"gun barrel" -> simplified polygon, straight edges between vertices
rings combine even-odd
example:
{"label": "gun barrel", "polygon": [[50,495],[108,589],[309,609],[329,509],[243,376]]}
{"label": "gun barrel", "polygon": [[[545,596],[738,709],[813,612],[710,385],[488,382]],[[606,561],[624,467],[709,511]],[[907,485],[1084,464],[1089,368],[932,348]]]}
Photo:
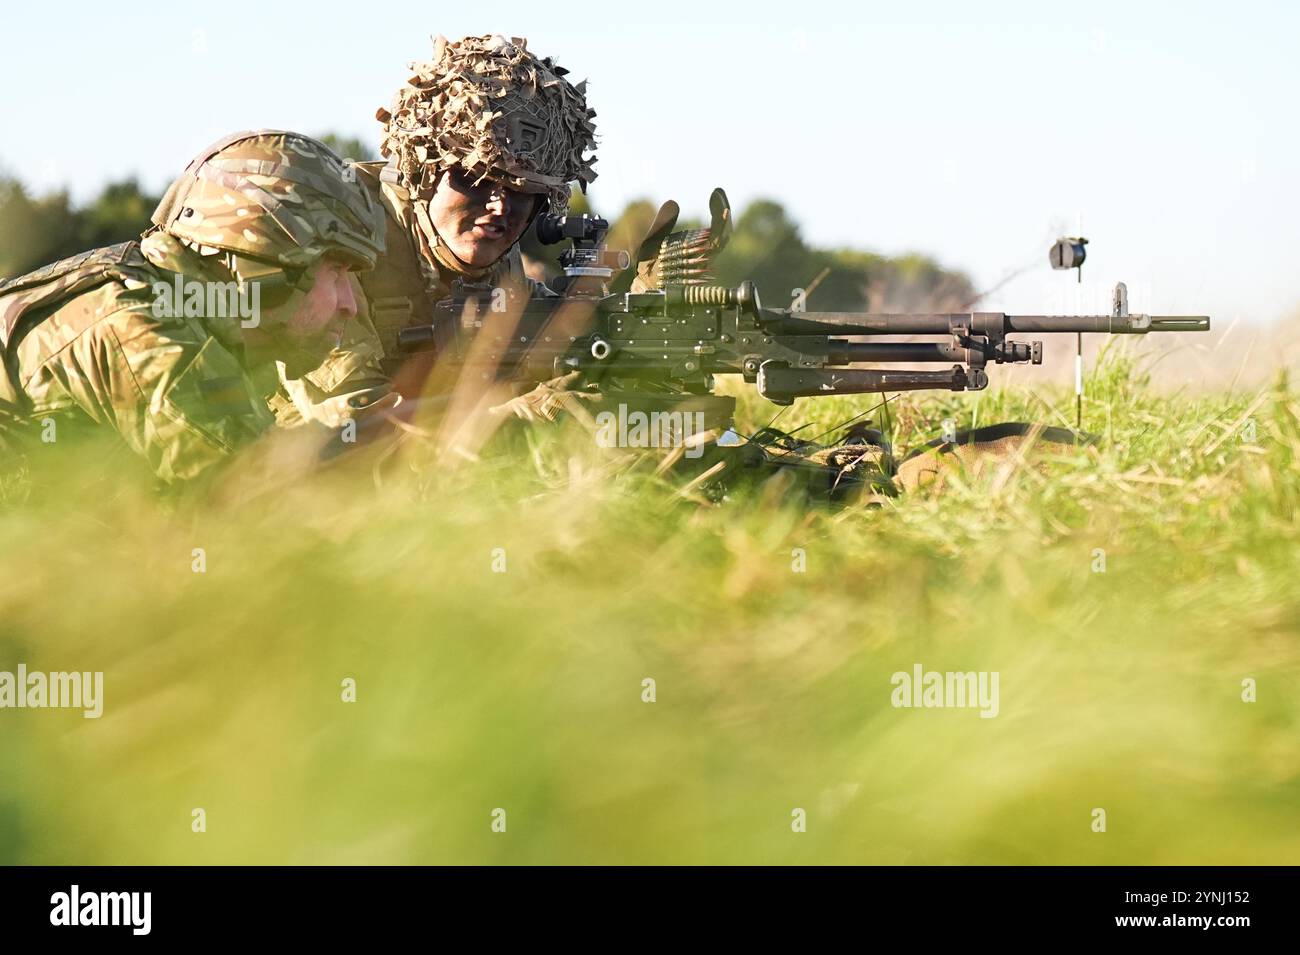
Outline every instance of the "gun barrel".
{"label": "gun barrel", "polygon": [[1144,334],[1151,332],[1208,331],[1210,327],[1209,316],[1162,316],[1131,314],[1123,316],[1101,315],[1089,316],[1005,315],[1005,331],[1011,333],[1077,333]]}
{"label": "gun barrel", "polygon": [[1067,316],[1051,315],[1010,315],[998,312],[952,313],[774,312],[764,311],[764,329],[774,334],[805,335],[833,333],[847,335],[910,335],[945,334],[961,326],[975,334],[1046,333],[1077,333],[1144,334],[1154,331],[1207,331],[1210,326],[1209,316],[1095,315]]}
{"label": "gun barrel", "polygon": [[1168,331],[1172,332],[1191,331],[1210,331],[1210,320],[1208,316],[1150,316],[1151,326],[1151,331]]}
{"label": "gun barrel", "polygon": [[948,332],[954,322],[969,320],[970,316],[964,313],[899,314],[854,312],[767,312],[764,318],[771,317],[764,324],[765,329],[776,334],[799,335],[825,334],[829,331],[839,334],[853,335],[902,334],[938,334]]}

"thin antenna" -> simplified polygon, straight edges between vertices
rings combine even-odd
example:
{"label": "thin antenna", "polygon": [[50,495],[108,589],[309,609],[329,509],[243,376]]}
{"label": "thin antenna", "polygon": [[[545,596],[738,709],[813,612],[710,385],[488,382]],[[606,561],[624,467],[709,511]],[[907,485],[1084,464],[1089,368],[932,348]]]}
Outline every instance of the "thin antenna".
{"label": "thin antenna", "polygon": [[[1082,333],[1078,332],[1076,337],[1076,444],[1081,428],[1082,403],[1083,391],[1083,366]],[[1083,237],[1082,214],[1081,210],[1077,215],[1076,230],[1076,235]],[[1077,272],[1077,285],[1081,287],[1082,275],[1081,262],[1075,272]]]}
{"label": "thin antenna", "polygon": [[1081,428],[1081,414],[1083,391],[1083,369],[1082,334],[1078,333],[1077,339],[1075,371],[1076,399],[1076,441]]}
{"label": "thin antenna", "polygon": [[[1075,313],[1079,313],[1081,306],[1082,265],[1086,258],[1086,247],[1088,240],[1080,235],[1073,237],[1061,237],[1049,251],[1049,263],[1054,270],[1076,269],[1077,275],[1075,299]],[[1078,433],[1081,429],[1083,381],[1082,358],[1082,331],[1076,335],[1075,387],[1076,397],[1076,443]],[[1078,231],[1082,233],[1082,213],[1077,216]]]}

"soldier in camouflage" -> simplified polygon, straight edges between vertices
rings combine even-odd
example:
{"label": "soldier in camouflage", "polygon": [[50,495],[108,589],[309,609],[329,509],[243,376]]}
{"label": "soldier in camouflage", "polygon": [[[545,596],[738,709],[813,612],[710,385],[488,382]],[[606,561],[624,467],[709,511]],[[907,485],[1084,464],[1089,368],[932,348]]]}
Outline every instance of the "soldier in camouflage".
{"label": "soldier in camouflage", "polygon": [[283,424],[303,418],[336,424],[392,387],[405,394],[420,394],[429,365],[403,362],[396,344],[401,329],[434,322],[434,306],[460,282],[518,288],[526,295],[549,295],[545,287],[526,277],[517,242],[544,209],[560,212],[567,208],[572,182],[584,189],[593,179],[594,115],[585,102],[585,83],[569,84],[563,68],[528,51],[525,39],[481,35],[453,42],[437,37],[432,60],[411,64],[412,76],[377,117],[383,125],[381,152],[388,161],[356,164],[359,183],[386,214],[386,249],[375,269],[360,278],[368,306],[348,328],[340,347],[319,367],[297,380],[285,380],[286,401],[277,409]]}
{"label": "soldier in camouflage", "polygon": [[[383,125],[382,162],[357,164],[358,181],[386,212],[386,250],[374,270],[360,277],[368,305],[349,326],[339,347],[322,365],[297,380],[285,379],[277,413],[283,425],[313,419],[335,426],[395,390],[406,396],[427,396],[442,385],[427,378],[436,352],[406,358],[398,348],[398,334],[408,327],[434,325],[439,320],[433,307],[463,286],[522,287],[525,295],[546,296],[554,293],[525,277],[517,242],[542,211],[564,212],[573,182],[583,189],[594,179],[594,112],[586,106],[585,83],[570,85],[564,69],[529,52],[524,39],[488,35],[453,42],[437,37],[432,60],[412,64],[412,77],[376,116]],[[850,435],[846,446],[825,448],[772,432],[770,443],[739,441],[725,453],[750,472],[795,471],[834,495],[851,486],[889,487],[893,461],[880,435],[869,429]],[[546,382],[492,410],[532,421],[551,421],[584,405],[593,410],[608,396],[571,390],[576,374]],[[712,399],[710,422],[723,419],[732,407],[731,399]],[[653,286],[652,269],[642,260],[633,290]],[[720,222],[711,230],[721,238]]]}
{"label": "soldier in camouflage", "polygon": [[369,194],[351,179],[340,159],[321,142],[292,132],[265,130],[229,136],[200,153],[168,190],[152,219],[157,225],[140,240],[88,252],[0,284],[0,349],[5,367],[0,379],[0,442],[22,448],[86,425],[112,428],[168,483],[198,478],[275,423],[267,399],[278,387],[277,362],[291,375],[312,369],[336,343],[344,322],[359,309],[354,271],[372,267],[383,248],[382,213]]}

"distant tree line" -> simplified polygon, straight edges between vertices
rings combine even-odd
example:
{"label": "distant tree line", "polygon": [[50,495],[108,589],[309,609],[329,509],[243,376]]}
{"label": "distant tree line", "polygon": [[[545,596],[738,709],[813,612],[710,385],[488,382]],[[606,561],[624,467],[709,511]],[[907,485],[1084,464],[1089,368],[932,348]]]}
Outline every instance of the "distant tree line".
{"label": "distant tree line", "polygon": [[44,264],[90,249],[136,237],[150,225],[150,217],[160,197],[145,193],[134,178],[109,184],[85,206],[73,206],[66,190],[34,198],[17,179],[0,175],[0,279],[21,275]]}

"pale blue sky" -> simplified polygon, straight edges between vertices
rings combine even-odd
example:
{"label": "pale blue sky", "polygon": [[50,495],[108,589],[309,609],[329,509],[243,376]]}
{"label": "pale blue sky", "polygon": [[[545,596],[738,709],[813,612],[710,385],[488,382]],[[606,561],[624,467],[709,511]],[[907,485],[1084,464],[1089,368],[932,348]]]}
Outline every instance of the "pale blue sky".
{"label": "pale blue sky", "polygon": [[[1300,270],[1294,262],[1300,207],[1300,138],[1295,117],[1300,84],[1300,7],[1278,3],[763,3],[418,3],[394,0],[371,4],[72,3],[7,9],[0,69],[0,165],[39,189],[68,184],[80,198],[129,173],[158,189],[199,147],[234,129],[267,126],[377,138],[373,114],[404,80],[408,61],[429,55],[430,35],[498,32],[529,37],[530,48],[586,78],[602,144],[593,195],[598,211],[615,214],[629,197],[676,198],[689,213],[704,214],[709,189],[722,184],[737,207],[762,194],[783,200],[812,241],[894,252],[919,249],[966,271],[984,288],[1025,264],[1034,268],[994,293],[987,305],[1017,312],[1104,305],[1114,280],[1127,280],[1134,309],[1268,320],[1300,311]],[[1046,251],[1056,234],[1073,231],[1079,218],[1092,243],[1080,300],[1071,279],[1046,267]]]}

